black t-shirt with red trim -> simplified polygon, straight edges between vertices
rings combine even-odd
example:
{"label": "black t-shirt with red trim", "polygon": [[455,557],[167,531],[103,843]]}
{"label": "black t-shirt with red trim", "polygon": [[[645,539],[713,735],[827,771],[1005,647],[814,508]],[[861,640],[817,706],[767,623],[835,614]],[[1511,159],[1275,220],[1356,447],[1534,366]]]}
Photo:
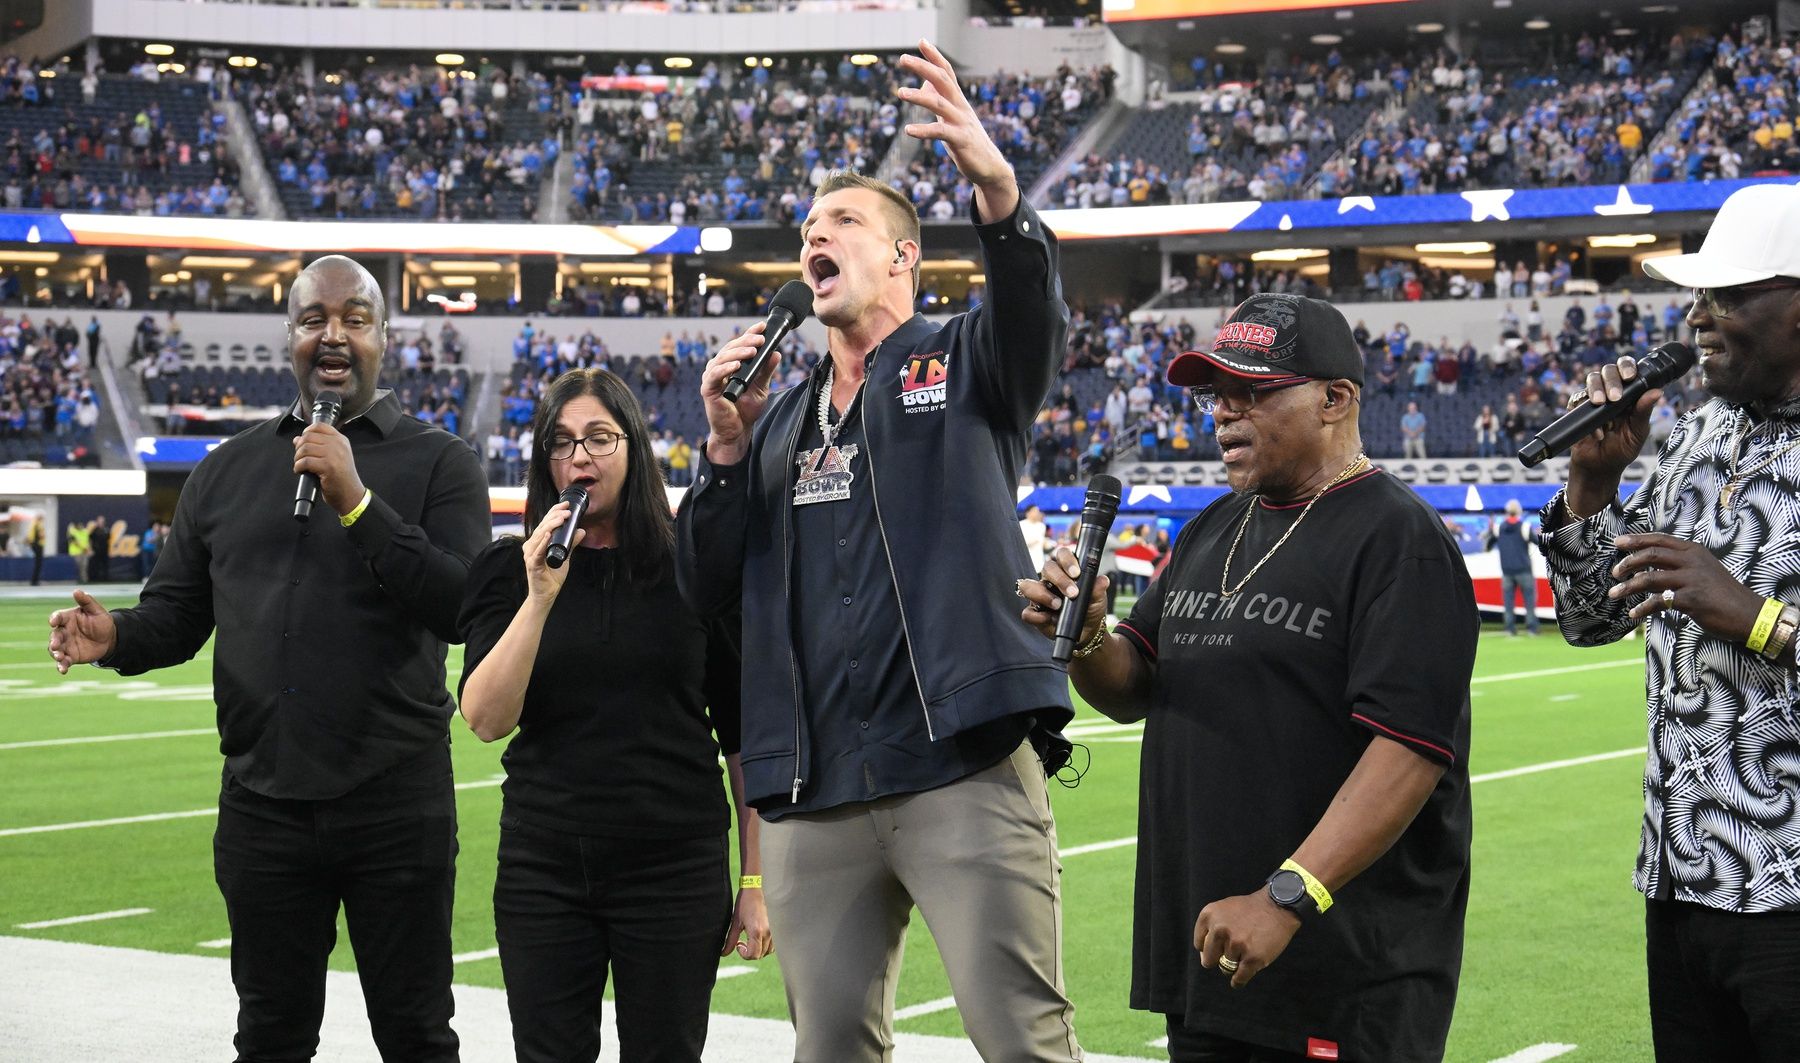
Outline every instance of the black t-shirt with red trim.
{"label": "black t-shirt with red trim", "polygon": [[[1469,693],[1479,622],[1466,565],[1437,512],[1388,474],[1374,470],[1328,491],[1289,539],[1235,595],[1221,595],[1221,568],[1248,507],[1256,506],[1231,565],[1231,583],[1241,580],[1301,515],[1303,504],[1276,507],[1244,494],[1223,497],[1183,528],[1168,565],[1118,629],[1156,669],[1142,757],[1131,1006],[1184,1018],[1191,1029],[1313,1057],[1398,1063],[1441,1059],[1459,975],[1469,875]],[[1201,968],[1191,940],[1198,913],[1209,902],[1256,891],[1311,832],[1375,735],[1386,736],[1448,767],[1431,798],[1391,850],[1335,895],[1330,911],[1306,921],[1284,953],[1243,990],[1231,990],[1225,974]]]}

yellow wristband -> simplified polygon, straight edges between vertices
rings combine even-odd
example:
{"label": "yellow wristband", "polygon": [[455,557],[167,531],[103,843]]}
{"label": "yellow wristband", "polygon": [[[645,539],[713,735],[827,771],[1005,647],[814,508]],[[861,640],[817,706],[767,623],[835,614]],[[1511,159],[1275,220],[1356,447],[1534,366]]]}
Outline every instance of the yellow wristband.
{"label": "yellow wristband", "polygon": [[340,517],[340,524],[346,528],[351,527],[365,511],[372,499],[372,489],[365,489],[365,492],[358,504],[350,511]]}
{"label": "yellow wristband", "polygon": [[744,875],[740,877],[739,884],[739,889],[762,889],[763,885],[763,876],[759,875]]}
{"label": "yellow wristband", "polygon": [[1746,645],[1752,652],[1761,653],[1780,615],[1783,605],[1780,601],[1772,598],[1766,600],[1754,624]]}
{"label": "yellow wristband", "polygon": [[1295,872],[1300,876],[1307,892],[1314,900],[1318,913],[1323,914],[1334,904],[1331,894],[1321,882],[1308,871],[1291,859],[1287,859],[1281,864],[1281,869]]}

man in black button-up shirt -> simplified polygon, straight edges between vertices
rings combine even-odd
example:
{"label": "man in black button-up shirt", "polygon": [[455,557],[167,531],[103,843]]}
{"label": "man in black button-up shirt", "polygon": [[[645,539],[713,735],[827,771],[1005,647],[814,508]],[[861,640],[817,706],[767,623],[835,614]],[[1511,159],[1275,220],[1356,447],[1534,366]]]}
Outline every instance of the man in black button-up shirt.
{"label": "man in black button-up shirt", "polygon": [[[289,348],[301,396],[288,412],[225,441],[201,463],[185,486],[160,559],[136,607],[108,612],[84,592],[51,619],[51,651],[60,670],[91,661],[129,676],[190,660],[216,631],[214,682],[224,767],[214,866],[232,929],[232,970],[240,1001],[237,1045],[240,1060],[311,1058],[323,1012],[325,970],[341,902],[362,976],[374,1036],[385,1060],[455,1061],[449,929],[456,845],[447,724],[454,707],[445,685],[446,643],[453,640],[469,560],[490,538],[485,479],[476,454],[459,439],[404,415],[393,393],[376,387],[386,338],[385,302],[372,276],[348,258],[329,256],[308,266],[289,293]],[[297,473],[317,475],[322,504],[304,524],[292,518]],[[314,395],[330,388],[344,397],[339,427],[306,423]]]}

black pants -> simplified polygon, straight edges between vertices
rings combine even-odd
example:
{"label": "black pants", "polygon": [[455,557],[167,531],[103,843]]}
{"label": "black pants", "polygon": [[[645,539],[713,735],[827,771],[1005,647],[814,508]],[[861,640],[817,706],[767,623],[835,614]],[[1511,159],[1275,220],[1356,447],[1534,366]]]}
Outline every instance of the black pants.
{"label": "black pants", "polygon": [[610,968],[614,978],[620,1059],[637,1063],[698,1063],[705,1042],[710,999],[732,906],[725,835],[681,840],[618,839],[575,835],[539,828],[506,813],[502,818],[494,902],[497,937],[519,1063],[591,1063],[600,1053],[602,999]]}
{"label": "black pants", "polygon": [[270,799],[252,792],[226,773],[214,843],[216,879],[225,900],[232,935],[231,972],[239,997],[237,1046],[239,1063],[310,1060],[316,1049],[325,1000],[326,961],[335,944],[337,912],[342,904],[376,1046],[387,1063],[455,1063],[459,1040],[448,1024],[452,1015],[450,926],[457,845],[454,797],[447,745],[335,799],[316,801]]}
{"label": "black pants", "polygon": [[1737,914],[1683,902],[1648,900],[1647,904],[1646,939],[1651,1019],[1657,1059],[1666,1063],[1775,1063],[1794,1059],[1800,1040],[1800,1007],[1796,1007],[1796,990],[1800,985],[1800,913]]}
{"label": "black pants", "polygon": [[1189,1029],[1184,1024],[1183,1016],[1165,1015],[1168,1035],[1168,1052],[1172,1063],[1305,1063],[1307,1056],[1278,1050]]}

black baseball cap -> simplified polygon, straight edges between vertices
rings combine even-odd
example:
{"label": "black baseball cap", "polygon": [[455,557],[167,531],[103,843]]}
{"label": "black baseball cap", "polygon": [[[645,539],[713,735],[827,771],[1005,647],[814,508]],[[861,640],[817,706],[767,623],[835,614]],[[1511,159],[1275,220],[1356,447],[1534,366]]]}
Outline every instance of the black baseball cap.
{"label": "black baseball cap", "polygon": [[1184,387],[1206,384],[1215,370],[1252,381],[1298,376],[1327,380],[1346,379],[1362,386],[1364,374],[1363,356],[1346,319],[1335,307],[1325,301],[1288,294],[1254,294],[1236,307],[1215,338],[1211,351],[1187,351],[1172,359],[1165,373],[1169,384]]}

